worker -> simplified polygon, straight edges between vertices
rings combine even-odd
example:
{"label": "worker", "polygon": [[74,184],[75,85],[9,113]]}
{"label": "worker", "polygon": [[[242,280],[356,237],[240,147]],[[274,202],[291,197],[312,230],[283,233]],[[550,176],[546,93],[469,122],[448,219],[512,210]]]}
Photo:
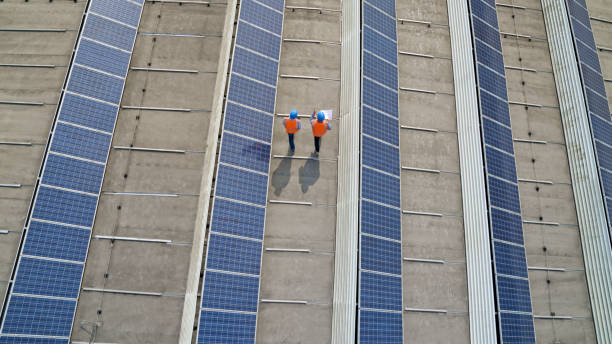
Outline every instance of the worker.
{"label": "worker", "polygon": [[[325,115],[322,111],[316,112],[316,109],[311,116],[311,122],[312,130],[314,138],[314,142],[316,153],[317,154],[319,153],[321,138],[326,134],[327,130],[331,130],[331,126]],[[316,119],[315,118],[315,112],[316,114]]]}
{"label": "worker", "polygon": [[295,151],[294,138],[294,134],[298,132],[301,128],[301,123],[298,117],[298,112],[295,110],[291,110],[289,117],[289,119],[284,118],[283,125],[288,135],[289,143],[291,151]]}

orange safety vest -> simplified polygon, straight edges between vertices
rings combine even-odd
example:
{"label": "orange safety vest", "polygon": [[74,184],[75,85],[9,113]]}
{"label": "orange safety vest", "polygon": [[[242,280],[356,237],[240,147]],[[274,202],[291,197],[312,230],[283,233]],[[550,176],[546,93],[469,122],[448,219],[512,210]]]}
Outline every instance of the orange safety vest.
{"label": "orange safety vest", "polygon": [[299,131],[298,120],[299,119],[290,120],[292,119],[285,119],[285,125],[286,133],[291,134],[297,133]]}
{"label": "orange safety vest", "polygon": [[311,122],[313,135],[315,137],[321,137],[326,134],[328,125],[328,120],[324,120],[323,122],[319,122],[315,119],[314,118]]}

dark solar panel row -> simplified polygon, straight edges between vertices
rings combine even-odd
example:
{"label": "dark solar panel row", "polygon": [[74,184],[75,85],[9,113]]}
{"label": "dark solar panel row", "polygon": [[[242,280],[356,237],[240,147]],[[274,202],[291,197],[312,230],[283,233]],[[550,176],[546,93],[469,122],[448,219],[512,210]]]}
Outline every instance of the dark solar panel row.
{"label": "dark solar panel row", "polygon": [[280,50],[284,4],[284,0],[241,0],[228,92],[215,189],[215,197],[212,209],[203,281],[197,343],[254,343],[255,339],[264,230],[268,187],[268,177]]}
{"label": "dark solar panel row", "polygon": [[402,311],[402,294],[401,217],[398,93],[398,83],[395,0],[369,0],[362,2],[363,13],[362,30],[363,47],[362,52],[362,107],[361,192],[359,284],[359,327],[358,334],[360,343],[401,343],[403,338]]}
{"label": "dark solar panel row", "polygon": [[520,204],[516,172],[516,161],[514,153],[504,66],[496,8],[494,2],[481,0],[470,0],[470,6],[477,71],[482,129],[484,142],[486,175],[493,253],[498,317],[501,343],[535,343],[535,333],[527,272]]}
{"label": "dark solar panel row", "polygon": [[83,270],[106,163],[136,33],[143,5],[124,0],[92,0],[77,47],[62,100],[41,174],[41,183],[37,188],[23,246],[19,257],[0,335],[0,343],[68,343],[81,282]]}
{"label": "dark solar panel row", "polygon": [[[569,12],[572,31],[580,67],[582,85],[585,92],[592,132],[603,192],[605,197],[606,209],[612,208],[612,181],[609,177],[609,172],[612,167],[612,121],[603,78],[593,34],[586,5],[583,1],[566,0]],[[612,213],[608,210],[608,227],[612,234]]]}

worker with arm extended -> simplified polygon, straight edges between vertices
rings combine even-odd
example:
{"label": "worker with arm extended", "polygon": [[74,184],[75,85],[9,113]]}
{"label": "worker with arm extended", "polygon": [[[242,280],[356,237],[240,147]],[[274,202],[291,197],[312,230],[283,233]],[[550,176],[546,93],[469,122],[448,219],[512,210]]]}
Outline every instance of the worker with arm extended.
{"label": "worker with arm extended", "polygon": [[298,132],[301,128],[301,123],[298,117],[298,112],[295,110],[291,110],[288,120],[287,118],[283,119],[283,125],[288,136],[290,148],[292,152],[295,151],[294,138],[294,134]]}
{"label": "worker with arm extended", "polygon": [[[331,130],[331,126],[325,115],[321,110],[317,113],[315,109],[311,117],[311,123],[314,140],[315,149],[317,154],[319,153],[321,138],[326,134],[327,130]],[[316,112],[316,117],[315,115]]]}

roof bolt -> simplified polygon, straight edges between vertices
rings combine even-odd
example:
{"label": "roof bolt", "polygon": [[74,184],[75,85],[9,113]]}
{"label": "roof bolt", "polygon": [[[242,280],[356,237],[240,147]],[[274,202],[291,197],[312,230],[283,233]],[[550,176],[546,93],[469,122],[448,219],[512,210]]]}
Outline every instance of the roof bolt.
{"label": "roof bolt", "polygon": [[547,251],[547,247],[545,246],[542,248],[545,253]]}
{"label": "roof bolt", "polygon": [[126,180],[128,176],[127,172],[125,175],[124,173],[124,177]]}

